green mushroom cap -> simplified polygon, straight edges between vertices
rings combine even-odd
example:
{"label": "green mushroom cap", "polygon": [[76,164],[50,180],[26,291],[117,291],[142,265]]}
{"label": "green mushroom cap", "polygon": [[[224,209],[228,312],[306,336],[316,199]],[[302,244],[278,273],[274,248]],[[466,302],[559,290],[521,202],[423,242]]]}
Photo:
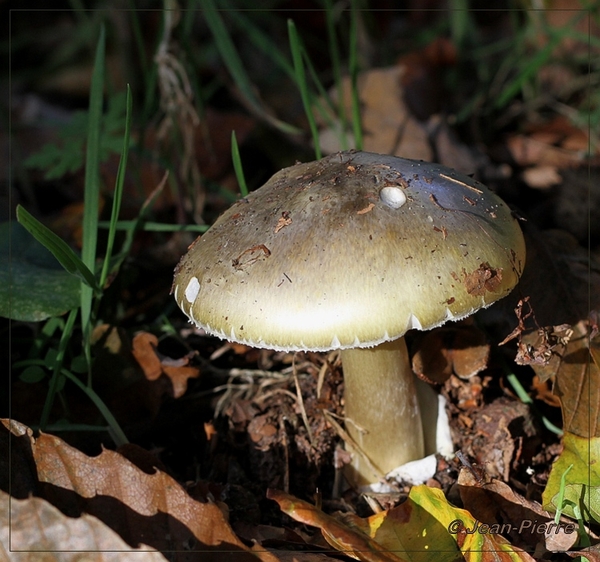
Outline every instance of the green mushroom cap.
{"label": "green mushroom cap", "polygon": [[173,290],[176,301],[191,321],[209,333],[231,341],[269,349],[320,351],[374,346],[400,337],[411,329],[429,329],[449,321],[463,318],[507,295],[518,282],[525,263],[525,245],[521,230],[507,205],[485,186],[467,176],[440,165],[365,152],[346,151],[313,162],[296,164],[275,174],[266,184],[234,204],[193,244],[176,268]]}

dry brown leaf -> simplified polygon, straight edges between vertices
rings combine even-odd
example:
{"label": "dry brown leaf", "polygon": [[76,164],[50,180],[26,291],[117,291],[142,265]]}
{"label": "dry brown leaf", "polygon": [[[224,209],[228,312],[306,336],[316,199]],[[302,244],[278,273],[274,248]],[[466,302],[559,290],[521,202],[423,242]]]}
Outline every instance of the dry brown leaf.
{"label": "dry brown leaf", "polygon": [[333,517],[323,512],[315,506],[279,490],[269,489],[267,493],[267,497],[277,502],[282,510],[296,520],[305,524],[318,527],[322,530],[324,536],[336,549],[349,553],[352,557],[365,562],[402,562],[403,559],[393,553],[388,552],[375,541],[363,533],[352,529]]}
{"label": "dry brown leaf", "polygon": [[556,407],[560,407],[560,401],[556,395],[552,391],[550,381],[542,381],[538,375],[534,375],[532,382],[532,388],[535,392],[535,398],[542,401],[551,406]]}
{"label": "dry brown leaf", "polygon": [[10,560],[14,562],[25,562],[43,559],[48,562],[56,561],[67,562],[81,560],[82,552],[86,553],[85,561],[96,562],[120,561],[129,562],[159,562],[167,560],[161,553],[145,545],[135,548],[130,547],[119,535],[95,517],[85,514],[77,518],[67,517],[44,499],[33,497],[22,500],[11,498],[4,492],[0,490],[0,560]]}
{"label": "dry brown leaf", "polygon": [[117,327],[106,324],[101,324],[93,329],[91,337],[91,341],[92,345],[102,344],[103,348],[112,354],[119,354],[123,348],[123,342],[121,336]]}
{"label": "dry brown leaf", "polygon": [[506,397],[499,397],[471,414],[474,435],[466,441],[464,447],[477,462],[484,466],[488,476],[509,482],[522,456],[526,459],[537,453],[540,445],[539,431],[531,414],[529,406],[518,400],[512,400]]}
{"label": "dry brown leaf", "polygon": [[468,378],[477,374],[486,367],[489,354],[489,346],[483,333],[475,327],[466,325],[462,326],[455,326],[438,328],[429,332],[420,340],[418,348],[413,357],[413,371],[422,378],[430,382],[441,384],[453,373],[462,378]]}
{"label": "dry brown leaf", "polygon": [[29,429],[19,423],[2,420],[4,434],[8,430],[19,445],[13,447],[12,465],[33,472],[37,482],[31,482],[29,492],[34,492],[69,516],[78,517],[83,513],[95,516],[115,531],[131,546],[145,543],[160,551],[173,553],[172,558],[175,562],[197,561],[199,551],[203,553],[203,560],[222,560],[227,552],[235,553],[235,559],[249,562],[258,558],[264,562],[275,562],[274,556],[257,548],[249,550],[233,532],[222,510],[215,503],[202,503],[192,499],[174,479],[157,469],[152,472],[147,465],[143,471],[117,452],[105,450],[99,456],[92,458],[73,448],[57,437],[44,434],[34,440]]}
{"label": "dry brown leaf", "polygon": [[199,370],[194,367],[185,367],[187,366],[177,367],[162,365],[163,372],[170,378],[173,388],[173,395],[175,398],[179,398],[184,395],[187,389],[187,383],[189,378],[197,378],[199,375]]}
{"label": "dry brown leaf", "polygon": [[562,179],[555,167],[547,165],[541,165],[528,168],[522,172],[522,177],[526,184],[531,188],[544,190],[561,183]]}
{"label": "dry brown leaf", "polygon": [[132,353],[148,380],[155,380],[159,378],[162,372],[161,363],[156,353],[155,349],[158,344],[158,340],[155,335],[147,332],[142,332],[134,335],[133,342]]}
{"label": "dry brown leaf", "polygon": [[585,154],[578,150],[572,150],[559,146],[555,146],[546,142],[546,138],[539,139],[532,136],[519,134],[508,139],[508,147],[513,158],[520,166],[551,166],[557,168],[564,168],[582,162]]}
{"label": "dry brown leaf", "polygon": [[564,430],[584,438],[600,437],[600,337],[596,336],[590,342],[589,322],[582,321],[573,327],[574,332],[561,359],[556,375],[554,391],[561,401]]}
{"label": "dry brown leaf", "polygon": [[[380,69],[371,69],[360,74],[358,78],[358,89],[362,112],[362,122],[364,133],[363,149],[367,151],[429,161],[433,158],[426,128],[413,116],[403,100],[401,80],[406,71],[404,65]],[[331,129],[323,129],[320,134],[320,144],[325,153],[333,153],[341,150],[338,131]],[[351,115],[352,100],[350,79],[346,76],[342,81],[344,104],[347,115]],[[332,99],[337,100],[337,93],[333,90],[329,93]]]}
{"label": "dry brown leaf", "polygon": [[[278,557],[281,562],[318,562],[331,561],[335,562],[339,560],[339,558],[333,558],[321,553],[305,552],[277,552]],[[595,560],[592,562],[596,562]]]}
{"label": "dry brown leaf", "polygon": [[516,134],[508,139],[508,146],[512,156],[517,164],[524,167],[529,166],[546,166],[556,169],[562,169],[580,163],[588,156],[589,144],[588,132],[575,126],[566,118],[562,116],[558,116],[553,119],[544,123],[531,125],[525,134]]}
{"label": "dry brown leaf", "polygon": [[195,367],[189,366],[189,357],[185,357],[180,359],[173,359],[159,356],[156,350],[158,343],[157,337],[153,334],[146,332],[140,332],[134,337],[132,351],[133,355],[143,371],[147,379],[152,381],[156,380],[164,373],[171,381],[173,389],[173,396],[177,398],[181,397],[187,391],[187,382],[189,378],[197,378],[200,373],[199,369]]}

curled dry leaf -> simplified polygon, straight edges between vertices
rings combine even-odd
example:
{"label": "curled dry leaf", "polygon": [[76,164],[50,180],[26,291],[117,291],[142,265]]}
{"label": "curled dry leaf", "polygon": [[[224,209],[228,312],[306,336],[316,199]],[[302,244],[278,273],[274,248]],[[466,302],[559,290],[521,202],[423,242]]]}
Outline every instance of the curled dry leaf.
{"label": "curled dry leaf", "polygon": [[132,352],[136,360],[142,369],[147,379],[152,381],[158,379],[161,374],[165,374],[171,381],[173,388],[173,394],[175,398],[181,397],[187,389],[187,382],[189,378],[197,378],[200,373],[199,369],[189,365],[189,358],[187,357],[175,360],[167,357],[162,357],[157,353],[156,348],[158,344],[158,340],[155,335],[147,332],[141,332],[134,337]]}
{"label": "curled dry leaf", "polygon": [[[0,490],[0,549],[4,547],[5,552],[11,551],[10,560],[14,562],[24,562],[35,559],[43,553],[43,560],[50,562],[55,561],[74,562],[81,559],[82,552],[87,552],[86,559],[92,562],[122,561],[127,562],[163,562],[167,559],[159,552],[145,545],[135,548],[130,547],[120,536],[94,516],[84,514],[77,518],[67,517],[55,507],[41,498],[33,497],[21,500],[11,498],[4,492]],[[0,561],[4,559],[0,550]]]}
{"label": "curled dry leaf", "polygon": [[267,493],[267,497],[277,502],[282,511],[297,521],[309,525],[320,528],[327,542],[337,549],[348,554],[356,559],[371,562],[401,562],[405,559],[388,552],[376,542],[361,532],[353,529],[331,516],[326,514],[314,505],[278,490],[269,489]]}

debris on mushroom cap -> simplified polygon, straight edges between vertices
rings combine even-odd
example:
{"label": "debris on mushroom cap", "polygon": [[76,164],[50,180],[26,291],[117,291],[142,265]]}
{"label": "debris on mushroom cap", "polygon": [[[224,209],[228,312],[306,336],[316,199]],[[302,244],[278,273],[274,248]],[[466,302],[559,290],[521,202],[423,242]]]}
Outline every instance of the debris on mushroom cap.
{"label": "debris on mushroom cap", "polygon": [[275,174],[265,185],[234,204],[208,231],[194,242],[176,268],[173,290],[177,303],[190,319],[209,333],[229,340],[259,347],[288,350],[323,350],[367,347],[398,338],[411,328],[428,329],[450,320],[463,318],[508,294],[518,281],[526,260],[523,235],[508,206],[482,184],[441,165],[349,150],[313,162],[297,164]]}

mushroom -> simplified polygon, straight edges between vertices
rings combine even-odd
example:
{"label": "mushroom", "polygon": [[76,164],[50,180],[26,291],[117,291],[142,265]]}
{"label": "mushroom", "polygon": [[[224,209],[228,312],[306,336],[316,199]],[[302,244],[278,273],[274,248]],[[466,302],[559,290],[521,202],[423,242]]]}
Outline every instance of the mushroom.
{"label": "mushroom", "polygon": [[176,268],[173,290],[176,301],[190,320],[208,333],[227,340],[262,348],[290,351],[320,351],[340,349],[344,374],[346,429],[370,461],[353,454],[350,479],[357,486],[369,484],[396,467],[425,455],[422,418],[438,415],[428,407],[421,414],[404,336],[410,329],[427,330],[451,320],[461,319],[507,295],[517,283],[524,267],[525,247],[521,230],[507,205],[480,182],[441,165],[364,152],[346,151],[313,162],[296,164],[278,172],[263,186],[237,202],[191,245]]}

